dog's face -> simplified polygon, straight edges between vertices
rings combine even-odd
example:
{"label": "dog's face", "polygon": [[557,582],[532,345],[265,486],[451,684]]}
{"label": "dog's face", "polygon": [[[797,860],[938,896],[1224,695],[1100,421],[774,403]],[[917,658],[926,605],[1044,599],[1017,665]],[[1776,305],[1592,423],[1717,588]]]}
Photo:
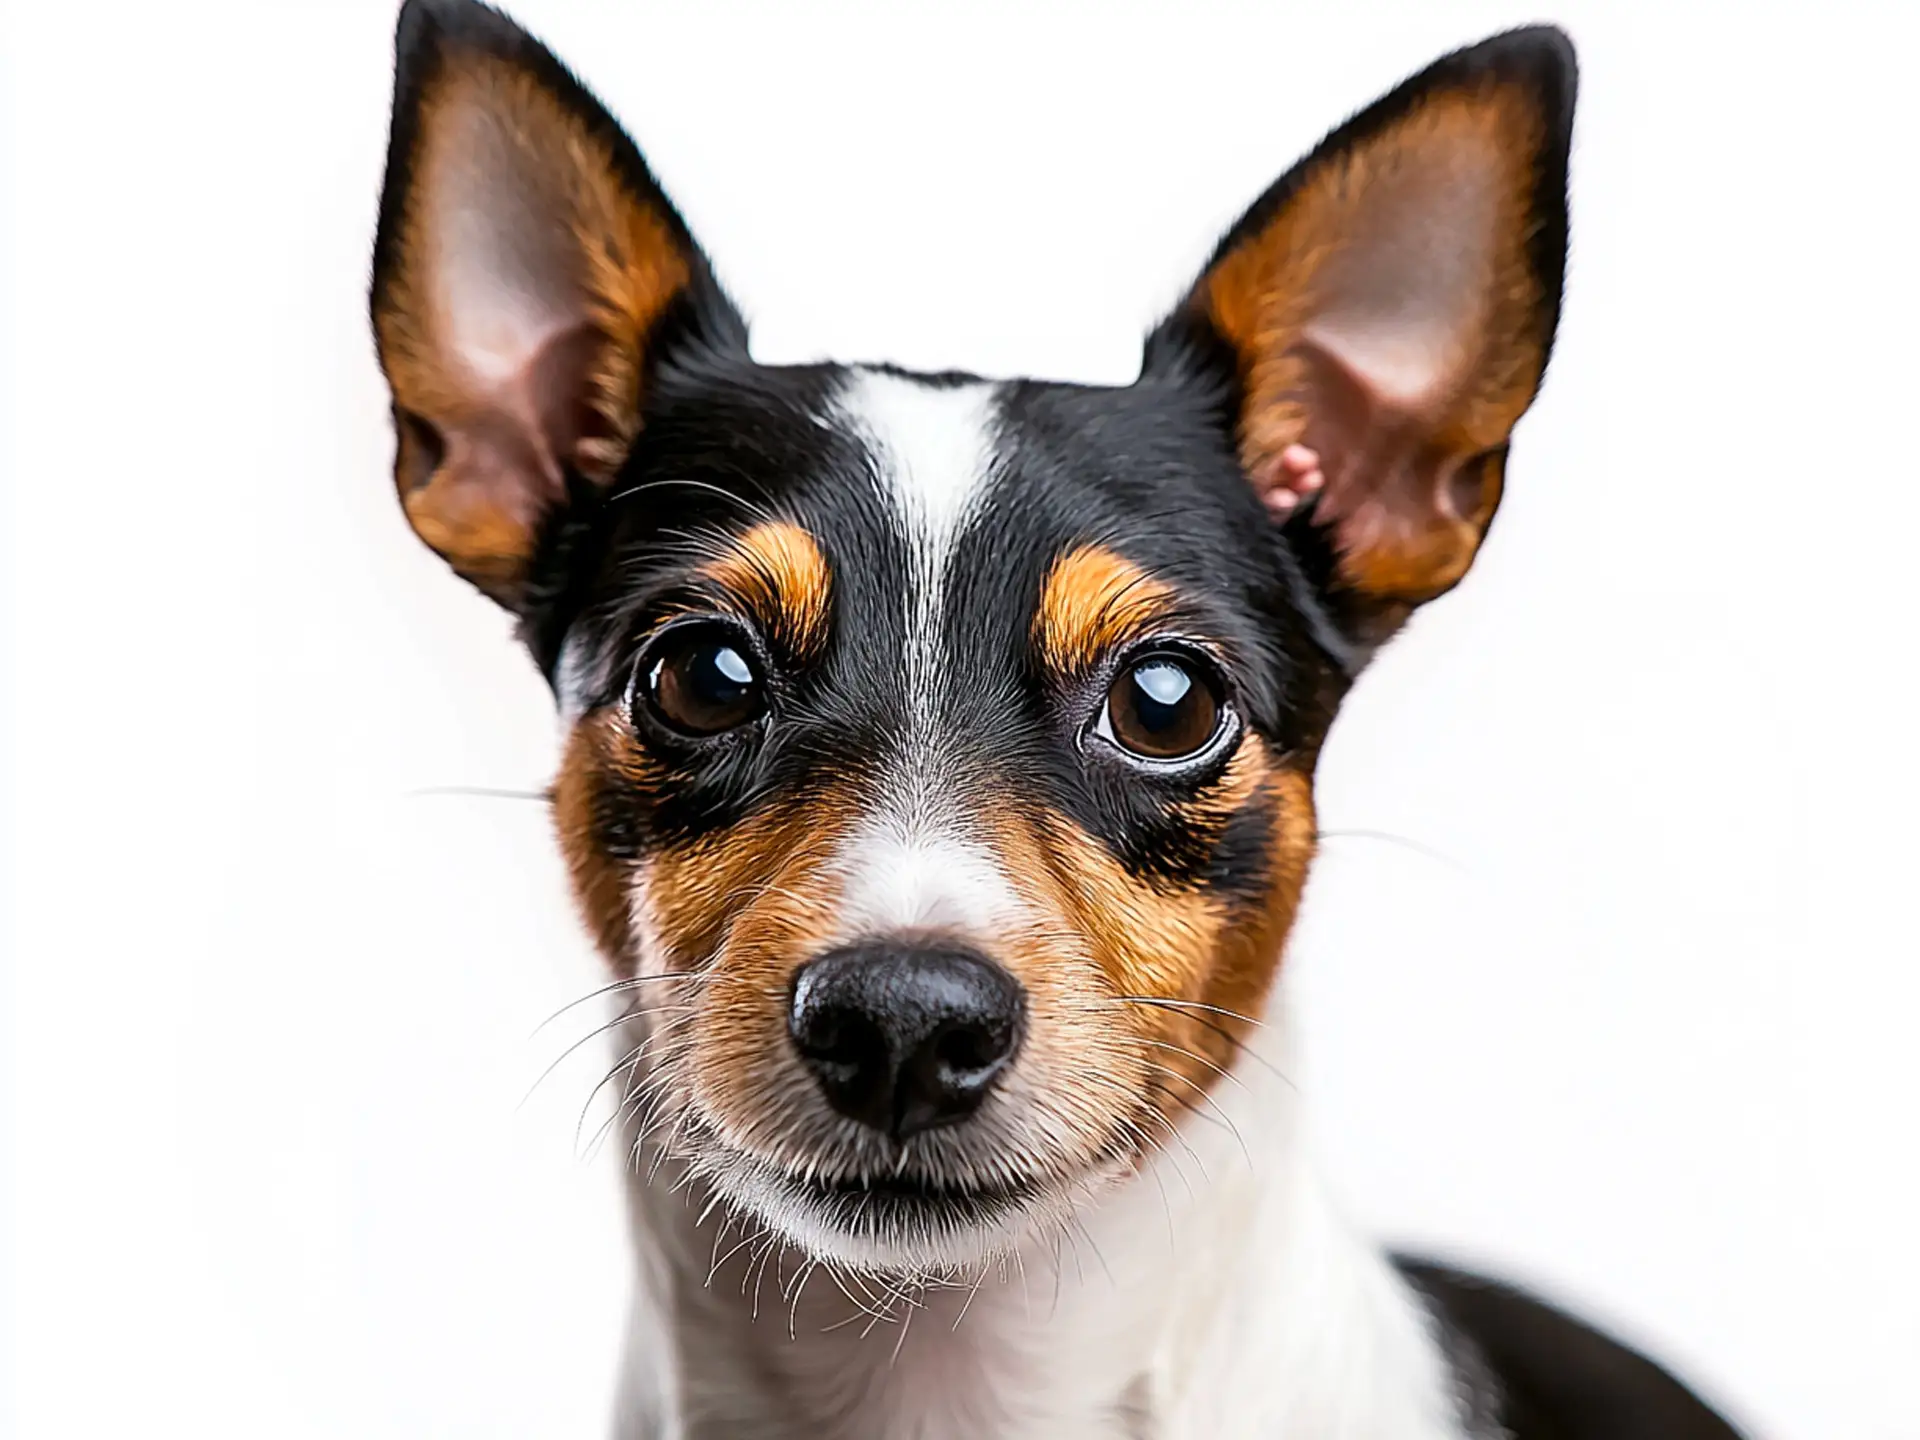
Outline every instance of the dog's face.
{"label": "dog's face", "polygon": [[579,899],[602,950],[652,1018],[637,1099],[654,1131],[723,1195],[826,1259],[909,1268],[971,1261],[1138,1164],[1219,1080],[1272,985],[1313,850],[1312,765],[1340,696],[1375,647],[1465,572],[1499,502],[1508,436],[1539,385],[1559,308],[1573,64],[1557,32],[1520,32],[1446,59],[1343,127],[1257,203],[1149,345],[1140,381],[1119,390],[752,361],[740,320],[628,139],[544,50],[489,9],[441,0],[402,14],[392,147],[375,264],[373,315],[398,427],[397,483],[413,527],[463,575],[514,612],[571,725],[554,804]]}

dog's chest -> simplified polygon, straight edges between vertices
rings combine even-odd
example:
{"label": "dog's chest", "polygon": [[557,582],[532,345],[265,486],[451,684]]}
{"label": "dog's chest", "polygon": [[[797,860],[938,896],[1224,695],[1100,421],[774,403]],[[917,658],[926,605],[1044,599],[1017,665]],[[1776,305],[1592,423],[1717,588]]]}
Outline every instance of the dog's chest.
{"label": "dog's chest", "polygon": [[1078,1248],[1030,1257],[1024,1270],[990,1274],[980,1288],[936,1291],[916,1299],[903,1328],[891,1319],[868,1326],[831,1281],[815,1280],[790,1317],[777,1311],[753,1327],[748,1352],[698,1345],[681,1329],[693,1415],[708,1415],[713,1423],[688,1425],[687,1440],[751,1436],[774,1440],[1041,1440],[1461,1440],[1442,1363],[1415,1311],[1370,1256],[1345,1255],[1338,1236],[1310,1237],[1304,1265],[1264,1249],[1208,1244],[1204,1228],[1189,1229],[1170,1253],[1163,1225],[1155,1249],[1134,1229],[1134,1249],[1098,1223]]}
{"label": "dog's chest", "polygon": [[[1150,1322],[1112,1295],[1105,1314],[1060,1327],[1061,1310],[1078,1309],[1076,1298],[1057,1294],[1052,1275],[1042,1271],[1026,1279],[932,1292],[894,1310],[907,1318],[866,1327],[859,1319],[830,1330],[785,1337],[764,1355],[774,1369],[794,1435],[960,1440],[989,1435],[1014,1440],[1125,1440],[1170,1434],[1152,1405]],[[1065,1285],[1076,1284],[1069,1257]]]}
{"label": "dog's chest", "polygon": [[712,1276],[713,1239],[691,1222],[698,1209],[643,1185],[635,1189],[643,1250],[658,1257],[656,1301],[667,1302],[646,1348],[676,1354],[673,1408],[684,1418],[675,1440],[975,1440],[1463,1440],[1456,1386],[1428,1313],[1376,1249],[1349,1231],[1319,1186],[1291,1116],[1292,1092],[1251,1064],[1237,1069],[1219,1104],[1235,1129],[1195,1123],[1140,1173],[1084,1210],[1058,1235],[1036,1236],[972,1285],[926,1292],[876,1322],[860,1309],[861,1284],[817,1271],[796,1292],[792,1267],[770,1266],[759,1307],[742,1298],[750,1270],[743,1255]]}

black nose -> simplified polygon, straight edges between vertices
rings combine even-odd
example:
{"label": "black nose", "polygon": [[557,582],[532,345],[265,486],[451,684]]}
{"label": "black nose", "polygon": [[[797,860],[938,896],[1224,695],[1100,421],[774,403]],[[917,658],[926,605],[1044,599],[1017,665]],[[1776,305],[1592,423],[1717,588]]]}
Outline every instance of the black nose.
{"label": "black nose", "polygon": [[987,958],[950,942],[872,941],[832,951],[804,967],[796,978],[789,1015],[790,1034],[835,1110],[897,1139],[963,1119],[976,1108],[1017,1049],[1024,1021],[1024,994],[1013,978]]}

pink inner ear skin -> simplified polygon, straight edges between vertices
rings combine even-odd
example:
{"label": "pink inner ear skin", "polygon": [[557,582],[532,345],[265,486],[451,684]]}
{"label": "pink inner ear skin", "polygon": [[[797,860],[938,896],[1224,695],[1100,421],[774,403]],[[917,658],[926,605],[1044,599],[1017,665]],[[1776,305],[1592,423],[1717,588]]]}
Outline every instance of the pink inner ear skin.
{"label": "pink inner ear skin", "polygon": [[1305,340],[1290,352],[1299,369],[1293,400],[1302,438],[1284,445],[1253,477],[1259,495],[1275,518],[1290,519],[1312,499],[1311,523],[1329,530],[1346,582],[1367,592],[1415,600],[1450,586],[1468,568],[1488,516],[1480,454],[1461,450],[1436,432],[1435,414],[1445,412],[1459,379],[1445,372],[1466,362],[1433,336],[1362,335],[1323,344]]}
{"label": "pink inner ear skin", "polygon": [[376,337],[403,431],[395,472],[408,517],[421,537],[461,574],[508,608],[517,606],[548,515],[565,502],[568,472],[605,485],[620,468],[637,428],[646,345],[654,323],[685,288],[700,259],[640,160],[600,106],[517,32],[502,34],[491,20],[453,39],[423,20],[417,84],[397,88],[395,143],[411,146],[391,172],[383,205],[374,296]]}
{"label": "pink inner ear skin", "polygon": [[1337,137],[1285,182],[1280,203],[1215,259],[1195,293],[1214,329],[1237,352],[1243,389],[1238,434],[1241,462],[1270,515],[1322,534],[1338,560],[1332,583],[1353,615],[1369,614],[1387,634],[1411,608],[1442,593],[1464,576],[1498,503],[1507,435],[1532,398],[1543,368],[1554,297],[1536,268],[1537,194],[1551,136],[1546,97],[1523,76],[1477,74],[1446,81]]}
{"label": "pink inner ear skin", "polygon": [[406,497],[410,514],[441,543],[458,543],[491,561],[507,558],[534,533],[548,508],[564,498],[563,464],[577,461],[580,442],[590,436],[583,396],[587,377],[604,339],[590,326],[578,325],[539,339],[529,352],[511,359],[495,349],[490,374],[476,365],[469,371],[472,387],[468,404],[456,415],[419,417],[434,428],[445,450],[435,471]]}
{"label": "pink inner ear skin", "polygon": [[1271,513],[1283,517],[1293,512],[1301,502],[1325,486],[1325,479],[1318,452],[1303,444],[1296,443],[1286,446],[1278,457],[1270,475],[1262,478],[1261,495]]}

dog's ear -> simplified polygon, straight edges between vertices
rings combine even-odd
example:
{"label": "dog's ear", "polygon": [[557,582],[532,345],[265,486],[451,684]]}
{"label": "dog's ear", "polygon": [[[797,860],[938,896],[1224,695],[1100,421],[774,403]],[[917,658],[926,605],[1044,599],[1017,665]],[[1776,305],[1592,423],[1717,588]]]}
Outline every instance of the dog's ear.
{"label": "dog's ear", "polygon": [[715,285],[706,262],[630,140],[602,107],[546,49],[493,10],[470,0],[408,0],[399,18],[391,136],[373,269],[371,309],[380,362],[391,388],[397,432],[396,483],[409,520],[420,537],[463,576],[511,610],[526,610],[531,567],[552,521],[567,506],[604,489],[625,460],[639,425],[643,387],[664,346],[693,339],[739,342],[740,322]]}
{"label": "dog's ear", "polygon": [[1196,342],[1234,367],[1236,447],[1244,472],[1317,578],[1335,618],[1363,657],[1401,625],[1413,607],[1448,590],[1467,571],[1499,503],[1509,432],[1536,395],[1559,314],[1567,235],[1566,174],[1577,76],[1572,46],[1556,28],[1513,31],[1442,59],[1343,125],[1268,191],[1227,235],[1186,301],[1149,344],[1149,369],[1170,348],[1189,353]]}

